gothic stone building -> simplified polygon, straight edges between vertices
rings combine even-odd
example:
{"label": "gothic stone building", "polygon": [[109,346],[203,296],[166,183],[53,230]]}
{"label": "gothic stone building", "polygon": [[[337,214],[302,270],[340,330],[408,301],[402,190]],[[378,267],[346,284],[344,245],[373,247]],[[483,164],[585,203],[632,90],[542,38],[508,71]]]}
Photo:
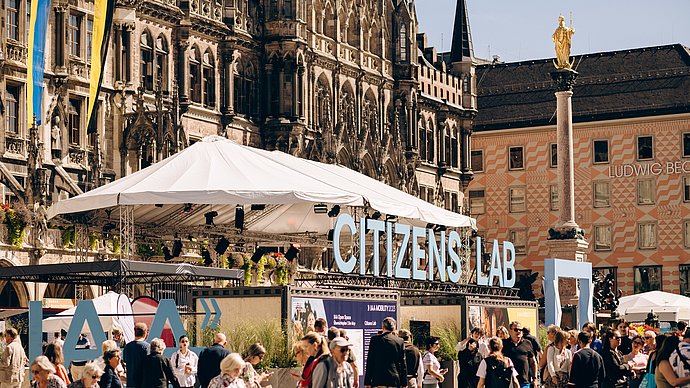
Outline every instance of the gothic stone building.
{"label": "gothic stone building", "polygon": [[[88,134],[86,118],[94,2],[89,0],[52,0],[45,56],[45,85],[42,123],[32,130],[26,119],[27,24],[30,0],[3,0],[0,67],[1,69],[0,173],[5,202],[25,203],[28,209],[40,208],[139,170],[174,153],[205,136],[217,134],[251,146],[280,150],[305,158],[341,164],[447,208],[458,210],[463,199],[462,192],[473,176],[468,164],[471,128],[476,109],[474,63],[469,26],[464,0],[458,1],[452,52],[440,56],[425,44],[425,36],[418,31],[413,0],[117,0],[102,87],[98,102],[96,134]],[[53,230],[47,232],[45,251],[35,256],[36,235],[30,227],[22,249],[13,249],[2,239],[0,266],[72,260]],[[0,305],[26,305],[26,301],[60,293],[42,286],[0,285],[4,291]]]}

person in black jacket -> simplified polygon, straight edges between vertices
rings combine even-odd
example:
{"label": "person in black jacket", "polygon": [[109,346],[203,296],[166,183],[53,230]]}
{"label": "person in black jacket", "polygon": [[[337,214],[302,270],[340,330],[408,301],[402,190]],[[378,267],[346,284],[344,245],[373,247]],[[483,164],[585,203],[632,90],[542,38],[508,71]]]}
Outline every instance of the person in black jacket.
{"label": "person in black jacket", "polygon": [[105,370],[99,381],[99,388],[122,388],[122,383],[115,369],[120,362],[121,356],[120,350],[108,350],[103,353],[103,358],[105,365]]}
{"label": "person in black jacket", "polygon": [[150,388],[168,388],[169,384],[174,388],[179,388],[180,386],[174,374],[171,361],[161,353],[165,350],[165,344],[163,340],[156,338],[151,341],[150,346],[150,353],[145,360],[142,367],[143,371],[143,380],[136,386]]}
{"label": "person in black jacket", "polygon": [[400,329],[398,332],[398,336],[403,339],[404,343],[408,388],[421,388],[424,371],[420,350],[411,343],[412,339],[411,331],[404,329]]}
{"label": "person in black jacket", "polygon": [[465,349],[458,352],[458,359],[460,370],[457,379],[459,388],[472,388],[477,387],[480,378],[476,376],[480,364],[483,359],[478,350],[479,348],[479,342],[474,338],[471,337],[467,340]]}
{"label": "person in black jacket", "polygon": [[392,333],[396,328],[396,321],[393,317],[388,317],[383,320],[382,327],[382,334],[376,335],[371,338],[366,363],[364,384],[365,388],[381,386],[390,387],[407,387],[407,373],[405,359],[404,343],[402,339]]}
{"label": "person in black jacket", "polygon": [[127,344],[124,348],[122,354],[124,363],[125,363],[127,375],[127,388],[146,388],[137,383],[142,380],[143,374],[142,364],[149,352],[150,345],[145,341],[148,333],[148,326],[144,323],[140,322],[135,325],[134,329],[135,339]]}
{"label": "person in black jacket", "polygon": [[226,336],[222,333],[217,333],[214,338],[214,344],[211,346],[201,351],[199,357],[198,369],[197,373],[201,388],[207,388],[211,379],[212,379],[220,374],[220,362],[231,353],[224,347],[227,343]]}
{"label": "person in black jacket", "polygon": [[632,339],[630,338],[629,327],[628,322],[624,319],[620,319],[616,326],[618,331],[620,332],[621,338],[620,347],[619,345],[618,350],[624,355],[629,354],[632,350]]}
{"label": "person in black jacket", "polygon": [[634,363],[633,361],[626,363],[621,352],[618,350],[621,340],[620,332],[610,328],[604,333],[602,356],[606,373],[606,377],[601,388],[627,388],[629,379],[632,374],[631,370]]}
{"label": "person in black jacket", "polygon": [[569,386],[576,388],[599,388],[601,383],[605,380],[605,370],[602,357],[596,352],[590,348],[591,336],[588,332],[583,331],[578,334],[578,343],[580,351],[574,352],[569,379]]}

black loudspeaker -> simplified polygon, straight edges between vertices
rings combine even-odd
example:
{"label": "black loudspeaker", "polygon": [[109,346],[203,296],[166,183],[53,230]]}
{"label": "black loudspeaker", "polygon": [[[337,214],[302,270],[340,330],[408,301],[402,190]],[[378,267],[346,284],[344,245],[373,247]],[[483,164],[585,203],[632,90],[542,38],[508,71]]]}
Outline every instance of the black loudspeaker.
{"label": "black loudspeaker", "polygon": [[223,255],[227,250],[230,244],[229,240],[228,240],[224,237],[222,237],[218,242],[215,248],[215,250],[219,255]]}
{"label": "black loudspeaker", "polygon": [[300,251],[300,246],[297,244],[291,244],[290,248],[289,248],[285,254],[285,258],[289,261],[295,260],[294,259]]}
{"label": "black loudspeaker", "polygon": [[251,260],[256,263],[258,263],[261,258],[264,254],[265,252],[263,248],[257,248],[251,257]]}
{"label": "black loudspeaker", "polygon": [[172,258],[180,256],[183,245],[181,240],[177,239],[178,240],[174,240],[172,250]]}
{"label": "black loudspeaker", "polygon": [[234,225],[235,223],[235,228],[242,230],[244,229],[244,211],[243,207],[239,206],[237,208],[236,206]]}

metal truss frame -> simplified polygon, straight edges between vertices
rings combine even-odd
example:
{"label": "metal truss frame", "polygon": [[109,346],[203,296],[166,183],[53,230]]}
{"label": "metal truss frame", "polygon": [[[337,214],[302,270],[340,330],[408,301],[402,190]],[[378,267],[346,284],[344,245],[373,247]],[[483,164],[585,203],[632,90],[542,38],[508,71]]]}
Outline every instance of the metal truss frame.
{"label": "metal truss frame", "polygon": [[383,289],[401,292],[402,296],[440,295],[491,296],[489,297],[518,298],[518,290],[514,289],[444,282],[436,282],[382,277],[339,274],[319,274],[302,274],[303,276],[295,280],[295,286],[300,287],[319,287],[333,289]]}
{"label": "metal truss frame", "polygon": [[120,205],[119,210],[120,236],[120,242],[121,246],[120,253],[120,259],[129,259],[133,258],[135,251],[134,222],[134,206]]}

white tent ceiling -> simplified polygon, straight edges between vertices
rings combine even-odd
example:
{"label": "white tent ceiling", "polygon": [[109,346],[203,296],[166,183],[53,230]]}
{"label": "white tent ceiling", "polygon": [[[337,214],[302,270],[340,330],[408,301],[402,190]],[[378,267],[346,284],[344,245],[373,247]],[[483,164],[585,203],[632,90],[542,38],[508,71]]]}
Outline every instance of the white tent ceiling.
{"label": "white tent ceiling", "polygon": [[[51,218],[57,215],[114,207],[120,205],[134,205],[134,221],[139,225],[157,225],[161,227],[180,228],[205,225],[205,212],[216,211],[214,225],[233,225],[236,205],[245,208],[245,229],[256,232],[289,234],[310,232],[324,234],[332,227],[333,219],[326,214],[314,214],[313,204],[341,205],[341,212],[351,211],[352,207],[366,206],[385,215],[452,227],[476,227],[474,219],[443,209],[347,168],[305,160],[277,151],[271,152],[237,144],[222,137],[210,136],[180,152],[147,168],[111,183],[78,196],[54,204],[48,211]],[[250,204],[266,204],[264,210],[250,210]]]}
{"label": "white tent ceiling", "polygon": [[622,297],[619,299],[619,305],[617,310],[619,314],[629,321],[644,321],[648,313],[653,312],[658,315],[660,321],[690,320],[690,298],[681,295],[668,293],[660,291],[651,291],[649,292]]}

